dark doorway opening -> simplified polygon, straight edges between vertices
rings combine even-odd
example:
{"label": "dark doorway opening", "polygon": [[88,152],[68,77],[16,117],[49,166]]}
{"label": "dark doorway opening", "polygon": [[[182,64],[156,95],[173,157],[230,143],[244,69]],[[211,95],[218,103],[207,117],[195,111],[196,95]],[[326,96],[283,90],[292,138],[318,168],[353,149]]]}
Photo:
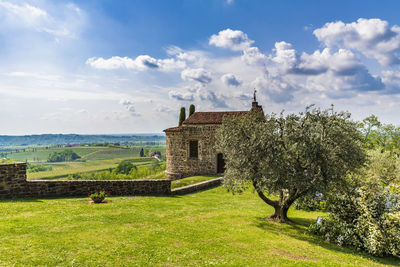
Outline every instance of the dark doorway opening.
{"label": "dark doorway opening", "polygon": [[224,154],[220,153],[218,154],[217,155],[217,173],[224,173],[225,169],[225,162],[223,156],[223,155]]}

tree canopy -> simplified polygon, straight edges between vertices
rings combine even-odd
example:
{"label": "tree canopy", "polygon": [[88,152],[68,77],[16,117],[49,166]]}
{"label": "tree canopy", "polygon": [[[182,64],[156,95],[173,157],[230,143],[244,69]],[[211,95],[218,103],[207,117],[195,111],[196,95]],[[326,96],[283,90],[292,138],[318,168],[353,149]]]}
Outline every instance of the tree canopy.
{"label": "tree canopy", "polygon": [[124,160],[123,162],[122,160],[114,170],[115,173],[118,174],[128,174],[130,173],[132,169],[136,169],[138,168],[134,165],[128,160]]}
{"label": "tree canopy", "polygon": [[[270,217],[281,222],[288,222],[287,211],[296,199],[310,192],[326,188],[332,184],[340,182],[348,171],[352,171],[363,165],[366,158],[361,141],[361,137],[357,129],[357,124],[350,120],[350,114],[343,112],[334,112],[333,108],[326,110],[320,110],[311,106],[306,108],[305,112],[284,116],[282,112],[279,116],[275,114],[265,116],[257,111],[253,111],[244,116],[238,117],[225,118],[217,134],[217,147],[224,155],[226,162],[226,170],[224,174],[224,185],[234,192],[241,192],[252,185],[262,200],[275,208],[275,213]],[[278,200],[269,196],[277,193]]]}
{"label": "tree canopy", "polygon": [[81,158],[78,154],[71,150],[65,150],[58,152],[56,151],[50,154],[47,161],[50,162],[58,162],[73,161],[77,159]]}

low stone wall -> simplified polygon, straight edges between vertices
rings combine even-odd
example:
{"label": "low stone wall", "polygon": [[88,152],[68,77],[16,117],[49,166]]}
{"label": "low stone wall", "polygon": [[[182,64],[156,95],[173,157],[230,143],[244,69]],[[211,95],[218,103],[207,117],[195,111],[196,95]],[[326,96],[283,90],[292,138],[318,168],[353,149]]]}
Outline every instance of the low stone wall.
{"label": "low stone wall", "polygon": [[111,195],[167,195],[171,193],[171,181],[166,179],[160,180],[115,180],[101,181],[87,180],[73,181],[46,181],[40,180],[26,181],[26,163],[12,163],[10,164],[0,164],[0,198],[12,198],[62,196],[87,196],[87,194],[96,190],[105,190],[109,191]]}
{"label": "low stone wall", "polygon": [[214,179],[205,181],[195,184],[182,187],[174,189],[171,192],[171,194],[176,195],[182,195],[191,193],[208,189],[219,186],[222,184],[222,179],[224,179],[220,177]]}

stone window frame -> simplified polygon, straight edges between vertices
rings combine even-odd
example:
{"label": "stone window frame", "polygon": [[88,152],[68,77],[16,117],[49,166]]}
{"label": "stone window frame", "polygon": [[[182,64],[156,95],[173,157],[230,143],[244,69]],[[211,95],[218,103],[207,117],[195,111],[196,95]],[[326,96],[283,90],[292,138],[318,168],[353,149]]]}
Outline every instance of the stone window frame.
{"label": "stone window frame", "polygon": [[[188,159],[191,160],[199,160],[200,158],[200,140],[195,138],[192,138],[187,140],[187,151]],[[193,141],[197,141],[197,157],[190,157],[190,142]]]}

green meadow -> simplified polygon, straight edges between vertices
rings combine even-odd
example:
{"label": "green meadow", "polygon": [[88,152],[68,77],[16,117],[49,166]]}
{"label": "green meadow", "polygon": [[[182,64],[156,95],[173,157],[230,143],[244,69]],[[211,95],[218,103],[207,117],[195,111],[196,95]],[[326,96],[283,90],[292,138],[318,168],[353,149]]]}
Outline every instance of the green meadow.
{"label": "green meadow", "polygon": [[[27,172],[27,179],[57,179],[64,178],[71,174],[77,173],[94,172],[108,170],[116,167],[122,160],[130,160],[133,164],[139,168],[150,165],[157,160],[149,157],[139,157],[140,150],[142,147],[119,147],[83,146],[81,147],[71,147],[67,148],[63,147],[47,147],[30,148],[23,150],[18,150],[18,152],[8,153],[7,157],[15,161],[25,161],[31,164],[40,164],[52,168],[51,170],[36,172]],[[57,162],[51,163],[47,162],[49,155],[54,152],[60,152],[66,149],[71,150],[76,153],[81,157],[79,160],[68,162]],[[164,156],[165,152],[165,146],[143,146],[147,156],[149,152],[160,151]]]}
{"label": "green meadow", "polygon": [[157,197],[151,196],[110,197],[106,204],[90,204],[88,198],[72,198],[0,200],[0,266],[239,266],[367,266],[400,265],[399,259],[391,258],[377,258],[361,252],[327,243],[307,233],[307,226],[315,221],[318,215],[326,215],[321,212],[310,212],[290,210],[289,215],[297,224],[293,225],[281,224],[263,219],[272,213],[272,209],[263,203],[257,196],[249,191],[241,195],[233,195],[221,187],[186,196],[169,196]]}

